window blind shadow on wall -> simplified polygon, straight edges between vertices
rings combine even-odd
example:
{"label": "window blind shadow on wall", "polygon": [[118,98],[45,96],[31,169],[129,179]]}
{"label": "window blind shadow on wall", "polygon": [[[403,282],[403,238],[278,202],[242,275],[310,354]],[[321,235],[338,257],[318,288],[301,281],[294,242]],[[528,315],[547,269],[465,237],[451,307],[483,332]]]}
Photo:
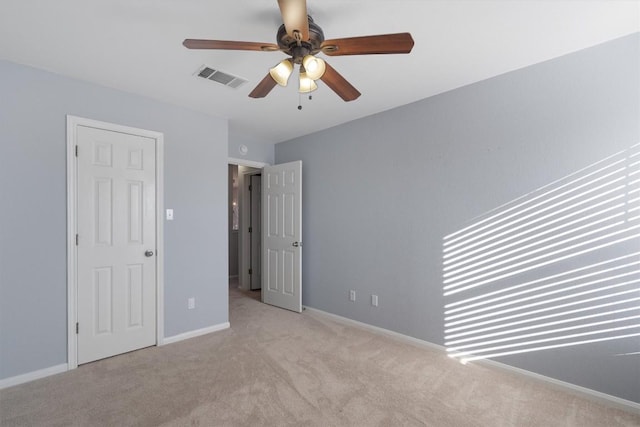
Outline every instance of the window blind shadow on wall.
{"label": "window blind shadow on wall", "polygon": [[464,363],[475,360],[640,336],[640,144],[637,144],[496,209],[443,239],[443,288],[445,303],[445,344],[450,356],[459,359]]}

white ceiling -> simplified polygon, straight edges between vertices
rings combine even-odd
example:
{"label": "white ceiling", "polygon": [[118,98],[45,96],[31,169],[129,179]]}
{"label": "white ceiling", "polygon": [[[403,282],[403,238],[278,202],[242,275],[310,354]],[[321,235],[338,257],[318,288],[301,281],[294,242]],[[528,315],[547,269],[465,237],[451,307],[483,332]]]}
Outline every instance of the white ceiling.
{"label": "white ceiling", "polygon": [[[465,85],[591,46],[640,30],[640,1],[552,1],[420,1],[308,0],[308,12],[324,31],[326,39],[409,31],[416,42],[410,55],[347,56],[324,58],[364,94],[358,100],[346,103],[321,82],[311,101],[303,97],[301,112],[297,109],[299,97],[294,84],[284,88],[278,86],[264,99],[251,99],[247,95],[272,66],[285,57],[279,52],[188,50],[181,45],[184,38],[202,38],[276,43],[275,34],[281,22],[276,0],[1,0],[0,5],[0,58],[134,93],[229,119],[230,131],[252,135],[266,142],[279,142],[418,100]],[[197,69],[204,64],[250,80],[243,87],[233,89],[193,76]]]}

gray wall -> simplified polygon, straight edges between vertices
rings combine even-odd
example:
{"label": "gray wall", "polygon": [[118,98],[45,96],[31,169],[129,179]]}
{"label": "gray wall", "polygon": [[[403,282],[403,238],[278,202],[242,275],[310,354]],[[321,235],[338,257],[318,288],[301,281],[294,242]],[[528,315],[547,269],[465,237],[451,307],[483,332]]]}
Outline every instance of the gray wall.
{"label": "gray wall", "polygon": [[[260,139],[260,138],[237,129],[230,128],[229,132],[228,155],[232,158],[252,161],[270,164],[274,164],[274,144],[271,142]],[[240,153],[239,149],[241,145],[245,145],[248,149],[248,153],[244,155]]]}
{"label": "gray wall", "polygon": [[[443,344],[442,237],[460,229],[478,216],[630,146],[640,142],[640,35],[634,35],[500,76],[389,111],[276,145],[276,163],[303,160],[303,232],[305,239],[303,262],[303,304],[439,344]],[[636,338],[502,357],[498,361],[633,401],[640,402],[640,358],[613,356],[619,352],[640,350],[640,341]],[[370,293],[379,295],[380,307],[370,307]],[[357,291],[357,302],[351,303],[348,299],[349,288]]]}
{"label": "gray wall", "polygon": [[[227,121],[148,99],[0,60],[0,201],[0,379],[67,363],[66,216],[66,114],[162,132],[165,139],[164,199],[166,207],[175,209],[175,221],[165,223],[165,337],[228,322],[227,247]],[[196,297],[196,310],[187,310],[188,297]]]}

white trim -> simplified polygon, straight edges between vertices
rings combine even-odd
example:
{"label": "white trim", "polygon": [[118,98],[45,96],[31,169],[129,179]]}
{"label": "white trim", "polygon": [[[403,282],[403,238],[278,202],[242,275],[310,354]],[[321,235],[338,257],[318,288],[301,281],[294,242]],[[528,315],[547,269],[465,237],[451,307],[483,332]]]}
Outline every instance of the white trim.
{"label": "white trim", "polygon": [[67,355],[69,370],[77,368],[77,336],[75,332],[75,325],[77,321],[77,280],[76,276],[77,256],[77,248],[75,244],[75,236],[77,232],[77,164],[75,154],[75,147],[77,139],[77,126],[84,126],[147,137],[155,140],[156,150],[156,291],[156,345],[163,345],[164,329],[164,217],[164,137],[162,133],[73,116],[67,114],[67,250],[67,315],[68,323],[67,340],[68,344]]}
{"label": "white trim", "polygon": [[539,374],[489,359],[485,359],[474,362],[481,364],[494,367],[514,373],[530,377],[537,380],[549,383],[557,387],[574,394],[586,397],[593,400],[628,411],[640,414],[640,403],[638,403],[576,385]]}
{"label": "white trim", "polygon": [[[616,407],[620,409],[640,414],[640,403],[638,403],[600,392],[539,374],[492,360],[488,359],[475,361],[475,363],[494,367],[532,378],[552,385],[563,390],[598,402],[606,405]],[[446,354],[446,347],[379,327],[357,321],[341,316],[310,307],[304,306],[304,310],[326,316],[339,322],[362,328],[406,342],[438,351]]]}
{"label": "white trim", "polygon": [[159,132],[153,132],[156,136],[156,345],[160,346],[164,344],[164,249],[164,212],[164,134]]}
{"label": "white trim", "polygon": [[218,324],[214,325],[205,328],[194,330],[165,338],[164,340],[164,344],[170,344],[174,343],[188,339],[197,337],[230,328],[230,323],[228,322]]}
{"label": "white trim", "polygon": [[[238,249],[239,274],[238,281],[239,289],[244,290],[250,290],[250,277],[248,273],[251,247],[250,246],[250,235],[248,232],[248,227],[250,216],[250,193],[248,189],[250,182],[250,176],[262,173],[262,168],[253,168],[253,170],[244,170],[242,173],[238,172],[238,199],[240,214],[239,222]],[[240,166],[250,167],[252,166],[241,165]]]}
{"label": "white trim", "polygon": [[250,250],[248,233],[246,230],[246,226],[249,217],[246,206],[250,206],[248,199],[248,193],[245,189],[245,185],[244,181],[247,176],[261,173],[262,169],[271,164],[245,159],[228,157],[227,164],[255,168],[261,171],[246,171],[238,175],[238,200],[240,212],[238,240],[238,265],[239,269],[238,280],[239,289],[246,290],[250,289],[248,270],[249,267],[248,262],[249,256],[247,251]]}
{"label": "white trim", "polygon": [[77,179],[77,169],[75,155],[75,142],[77,139],[75,117],[67,115],[67,160],[66,164],[67,180],[67,320],[68,324],[67,337],[67,357],[68,369],[73,369],[77,367],[77,341],[75,331],[76,316],[77,312],[76,305],[77,290],[76,271],[77,249],[75,245],[75,235],[77,231],[76,223],[77,201],[76,193]]}
{"label": "white trim", "polygon": [[54,375],[68,371],[68,366],[65,362],[65,364],[56,365],[51,367],[7,378],[0,380],[0,389],[6,388],[47,377],[53,375]]}
{"label": "white trim", "polygon": [[249,167],[260,168],[260,169],[266,166],[270,166],[270,164],[268,163],[261,162],[243,159],[237,158],[228,157],[228,159],[227,163],[230,164],[241,166],[245,166]]}
{"label": "white trim", "polygon": [[[61,364],[47,368],[7,378],[0,380],[0,389],[2,389],[29,382],[68,371],[77,367],[78,366],[72,367],[68,364]],[[163,340],[163,344],[169,344],[178,342],[187,339],[196,337],[230,328],[230,323],[228,322],[223,323],[169,337]]]}
{"label": "white trim", "polygon": [[[239,255],[239,289],[243,290],[250,291],[252,287],[253,275],[248,272],[256,265],[262,265],[262,253],[260,246],[264,235],[262,233],[263,223],[261,220],[259,228],[260,239],[257,246],[252,235],[248,230],[253,227],[251,222],[253,205],[252,198],[253,192],[249,190],[252,185],[251,182],[252,177],[262,175],[263,169],[245,170],[239,175],[243,178],[240,180],[238,200],[240,204],[240,212]],[[253,260],[254,249],[257,249],[257,259]],[[259,212],[262,218],[263,213]]]}
{"label": "white trim", "polygon": [[446,352],[446,347],[442,346],[423,340],[409,336],[393,331],[358,321],[310,307],[306,306],[303,306],[303,310],[324,315],[342,323],[348,324],[365,329],[400,340],[404,342],[409,342],[418,346],[427,348],[443,352]]}

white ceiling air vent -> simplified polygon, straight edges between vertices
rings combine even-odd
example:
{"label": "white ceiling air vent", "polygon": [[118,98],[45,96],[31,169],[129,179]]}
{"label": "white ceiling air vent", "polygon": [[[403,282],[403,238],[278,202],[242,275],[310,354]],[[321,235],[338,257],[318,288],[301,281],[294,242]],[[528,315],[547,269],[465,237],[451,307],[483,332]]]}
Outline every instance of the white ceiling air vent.
{"label": "white ceiling air vent", "polygon": [[243,85],[247,80],[241,78],[212,68],[207,66],[202,66],[197,70],[196,75],[203,78],[217,82],[221,84],[235,89]]}

